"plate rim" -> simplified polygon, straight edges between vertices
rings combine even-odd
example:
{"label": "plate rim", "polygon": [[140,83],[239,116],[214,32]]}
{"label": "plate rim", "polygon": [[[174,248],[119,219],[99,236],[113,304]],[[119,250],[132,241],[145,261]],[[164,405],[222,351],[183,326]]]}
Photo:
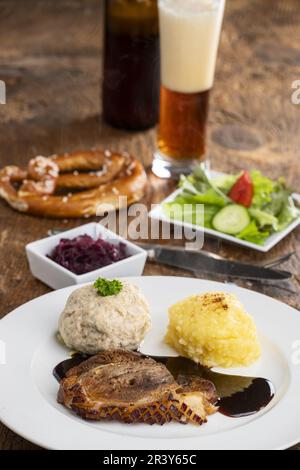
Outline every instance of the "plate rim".
{"label": "plate rim", "polygon": [[[79,286],[71,286],[60,290],[47,293],[20,306],[1,319],[0,326],[10,320],[13,315],[17,315],[21,313],[25,306],[29,307],[34,303],[39,302],[43,299],[50,297],[55,297],[58,293],[68,295]],[[224,286],[224,284],[219,282],[207,280],[196,279],[192,277],[168,276],[138,276],[140,277],[128,278],[123,278],[132,282],[143,279],[152,281],[156,278],[160,283],[162,279],[168,281],[176,279],[185,282],[190,282],[207,283],[213,287]],[[32,437],[32,431],[29,435],[23,432],[21,432],[14,426],[9,423],[9,420],[5,419],[2,410],[3,406],[1,404],[0,409],[0,418],[4,425],[5,425],[14,432],[33,443],[47,449],[54,449],[59,448],[48,445],[42,440]],[[236,286],[233,287],[236,289],[251,293],[252,296],[256,296],[267,299],[280,305],[294,313],[299,314],[298,310],[276,299],[260,293]],[[300,439],[300,427],[299,430],[299,436],[273,449],[276,450],[280,450],[289,448],[298,443]],[[130,436],[130,440],[136,441],[138,439],[144,443],[153,441],[153,439],[142,438],[138,438]],[[118,450],[133,449],[133,447],[127,445],[126,447],[112,447],[111,450],[118,449]],[[98,433],[109,435],[111,436],[111,433],[101,430],[97,430]],[[172,439],[171,443],[177,442],[178,446],[178,439]],[[186,439],[187,441],[196,439],[194,437]],[[185,449],[190,449],[191,447],[182,446]],[[171,442],[167,438],[165,442]],[[92,283],[87,283],[81,286],[91,284]],[[153,447],[146,447],[145,448],[153,449]],[[159,447],[160,450],[166,447]],[[0,377],[1,373],[1,365],[0,368]],[[212,436],[204,436],[208,438]],[[140,446],[136,448],[144,448]],[[200,444],[200,449],[202,448]]]}

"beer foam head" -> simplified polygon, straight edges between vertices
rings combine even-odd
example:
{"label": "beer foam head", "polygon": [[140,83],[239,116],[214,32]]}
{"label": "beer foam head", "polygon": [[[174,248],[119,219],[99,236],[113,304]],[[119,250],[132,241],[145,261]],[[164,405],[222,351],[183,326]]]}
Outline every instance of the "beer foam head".
{"label": "beer foam head", "polygon": [[220,2],[219,0],[159,0],[159,5],[166,9],[167,9],[174,14],[187,14],[185,15],[193,14],[202,13],[206,11],[210,11],[218,9]]}
{"label": "beer foam head", "polygon": [[195,93],[209,90],[213,85],[216,59],[223,16],[225,0],[159,0],[160,31],[161,39],[162,83],[167,89],[184,93]]}

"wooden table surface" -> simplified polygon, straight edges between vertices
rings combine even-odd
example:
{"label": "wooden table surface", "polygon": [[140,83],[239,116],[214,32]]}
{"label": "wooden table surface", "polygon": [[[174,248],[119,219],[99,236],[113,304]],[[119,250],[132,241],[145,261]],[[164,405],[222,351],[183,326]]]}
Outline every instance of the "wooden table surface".
{"label": "wooden table surface", "polygon": [[[150,166],[157,131],[130,133],[112,129],[101,121],[100,93],[102,44],[101,35],[101,0],[62,0],[58,2],[47,0],[0,0],[0,78],[7,83],[7,105],[0,105],[0,164],[25,164],[30,157],[99,146],[130,151],[143,161],[146,166]],[[211,106],[209,146],[213,167],[219,170],[237,171],[243,168],[258,168],[271,177],[285,176],[289,184],[299,190],[300,174],[299,154],[300,134],[300,106],[291,104],[292,82],[300,77],[300,2],[296,0],[228,0]],[[82,224],[81,220],[67,222],[40,219],[17,214],[0,201],[0,318],[21,304],[50,291],[47,287],[32,277],[27,266],[24,250],[25,244],[45,236],[50,228],[67,228]],[[248,283],[239,284],[275,297],[299,309],[300,305],[300,228],[266,256],[211,240],[206,240],[206,247],[229,257],[252,261],[270,258],[293,250],[296,254],[286,267],[294,273],[294,279],[279,288],[260,286]],[[0,449],[33,449],[37,448],[0,424]],[[149,187],[146,202],[157,202],[172,189],[172,185],[157,179],[149,174]],[[145,275],[189,275],[176,269],[172,270],[153,264],[147,264]]]}

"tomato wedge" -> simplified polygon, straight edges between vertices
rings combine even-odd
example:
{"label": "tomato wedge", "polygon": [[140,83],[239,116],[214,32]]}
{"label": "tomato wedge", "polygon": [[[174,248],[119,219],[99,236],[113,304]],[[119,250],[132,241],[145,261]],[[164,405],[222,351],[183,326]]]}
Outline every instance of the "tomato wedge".
{"label": "tomato wedge", "polygon": [[229,196],[233,201],[246,207],[250,207],[252,203],[254,192],[254,187],[249,172],[245,171],[237,181],[230,191]]}

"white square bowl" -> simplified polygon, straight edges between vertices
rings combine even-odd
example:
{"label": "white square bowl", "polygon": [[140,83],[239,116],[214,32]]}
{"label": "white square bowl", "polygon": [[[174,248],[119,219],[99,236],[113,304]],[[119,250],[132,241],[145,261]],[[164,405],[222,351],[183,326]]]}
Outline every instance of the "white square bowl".
{"label": "white square bowl", "polygon": [[[89,223],[47,238],[30,243],[26,247],[26,252],[29,263],[30,269],[34,277],[40,280],[47,285],[55,290],[74,285],[93,281],[100,277],[105,277],[109,278],[116,277],[125,277],[140,276],[143,272],[147,256],[147,252],[107,229],[98,223]],[[125,243],[129,257],[105,267],[93,271],[82,275],[77,275],[66,269],[47,257],[59,243],[61,239],[66,238],[72,239],[84,234],[88,235],[95,239],[100,237],[112,244]]]}

